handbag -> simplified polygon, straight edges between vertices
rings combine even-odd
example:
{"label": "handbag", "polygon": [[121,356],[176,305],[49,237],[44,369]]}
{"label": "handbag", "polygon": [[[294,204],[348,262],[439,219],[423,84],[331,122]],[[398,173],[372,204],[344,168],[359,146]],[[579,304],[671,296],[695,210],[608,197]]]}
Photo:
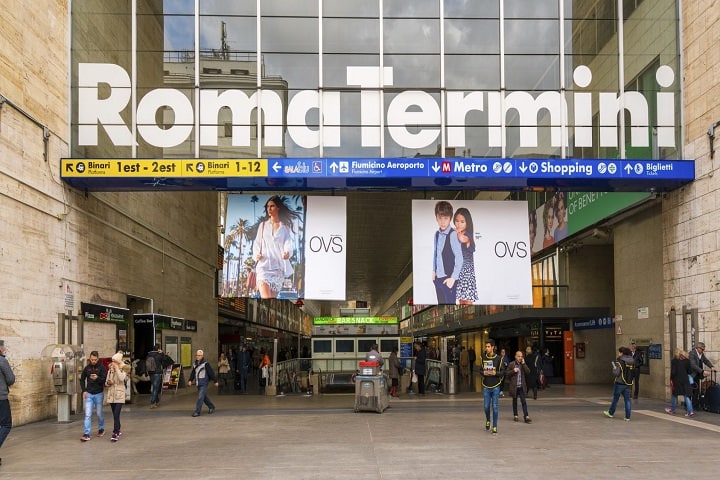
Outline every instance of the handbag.
{"label": "handbag", "polygon": [[249,271],[246,282],[246,289],[249,291],[254,290],[256,287],[257,281],[257,277],[256,273],[255,268],[254,268]]}
{"label": "handbag", "polygon": [[411,378],[411,382],[413,383],[417,383],[418,382],[418,378],[416,373],[414,371]]}

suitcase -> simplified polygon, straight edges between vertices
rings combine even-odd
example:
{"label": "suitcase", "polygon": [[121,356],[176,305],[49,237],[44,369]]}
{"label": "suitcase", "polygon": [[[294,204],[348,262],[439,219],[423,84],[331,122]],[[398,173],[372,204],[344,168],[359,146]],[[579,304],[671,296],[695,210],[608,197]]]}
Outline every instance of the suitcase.
{"label": "suitcase", "polygon": [[717,372],[713,372],[711,380],[705,390],[704,395],[702,400],[703,410],[713,413],[717,413],[720,414],[720,385],[716,382]]}

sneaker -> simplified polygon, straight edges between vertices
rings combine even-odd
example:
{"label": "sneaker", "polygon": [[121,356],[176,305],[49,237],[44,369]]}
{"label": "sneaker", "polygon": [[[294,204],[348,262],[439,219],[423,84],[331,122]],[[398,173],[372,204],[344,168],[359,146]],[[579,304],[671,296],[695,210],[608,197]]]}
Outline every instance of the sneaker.
{"label": "sneaker", "polygon": [[606,417],[611,418],[613,418],[613,415],[608,411],[603,411],[603,413]]}
{"label": "sneaker", "polygon": [[111,441],[116,442],[119,440],[119,434],[117,433],[113,433],[111,437]]}
{"label": "sneaker", "polygon": [[628,422],[630,421],[630,418],[624,418],[625,421]]}
{"label": "sneaker", "polygon": [[81,441],[86,442],[91,440],[91,437],[87,434],[85,434],[81,436]]}
{"label": "sneaker", "polygon": [[100,429],[97,434],[96,436],[99,437],[103,437],[105,435],[105,431],[104,429]]}
{"label": "sneaker", "polygon": [[200,416],[200,414],[195,412],[192,414],[192,417],[196,417]]}
{"label": "sneaker", "polygon": [[518,416],[516,414],[513,419],[514,419],[515,422],[518,422],[519,420]]}
{"label": "sneaker", "polygon": [[687,417],[691,417],[695,416],[695,413],[693,412],[688,412],[690,413],[686,413],[685,416]]}
{"label": "sneaker", "polygon": [[533,422],[532,421],[531,418],[526,416],[524,419],[524,422],[528,424]]}
{"label": "sneaker", "polygon": [[209,414],[213,414],[215,411],[215,407],[213,407],[209,409]]}
{"label": "sneaker", "polygon": [[492,434],[495,435],[499,432],[497,432],[497,427],[493,427],[492,430]]}
{"label": "sneaker", "polygon": [[668,407],[664,409],[666,413],[673,415],[675,414],[675,411]]}
{"label": "sneaker", "polygon": [[151,404],[150,407],[150,409],[154,409],[158,407],[158,405],[156,404]]}
{"label": "sneaker", "polygon": [[120,429],[117,433],[118,437],[121,436],[122,436],[122,432]]}
{"label": "sneaker", "polygon": [[490,421],[486,421],[486,422],[485,426],[486,430],[490,430],[491,421],[490,423]]}

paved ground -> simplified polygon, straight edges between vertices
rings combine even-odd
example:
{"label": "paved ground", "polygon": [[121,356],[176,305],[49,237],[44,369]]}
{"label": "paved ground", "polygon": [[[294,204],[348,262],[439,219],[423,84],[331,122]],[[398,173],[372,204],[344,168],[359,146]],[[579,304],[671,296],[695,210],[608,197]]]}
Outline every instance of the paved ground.
{"label": "paved ground", "polygon": [[[353,412],[353,394],[271,397],[212,394],[218,411],[192,419],[195,389],[181,389],[176,396],[164,394],[160,409],[148,409],[148,396],[138,396],[139,403],[126,405],[122,413],[123,435],[116,444],[108,436],[81,443],[82,418],[74,415],[70,423],[59,424],[54,419],[14,428],[1,451],[0,479],[136,479],[362,479],[497,478],[593,479],[714,477],[717,472],[717,448],[720,430],[720,415],[700,412],[692,419],[664,414],[662,402],[642,398],[635,403],[631,422],[624,422],[620,409],[615,419],[603,417],[602,411],[608,407],[612,386],[553,386],[528,403],[533,424],[513,423],[510,398],[500,399],[499,435],[493,436],[485,431],[481,394],[469,392],[452,396],[429,394],[424,397],[401,395],[384,414]],[[107,428],[112,430],[112,416],[106,406]]]}

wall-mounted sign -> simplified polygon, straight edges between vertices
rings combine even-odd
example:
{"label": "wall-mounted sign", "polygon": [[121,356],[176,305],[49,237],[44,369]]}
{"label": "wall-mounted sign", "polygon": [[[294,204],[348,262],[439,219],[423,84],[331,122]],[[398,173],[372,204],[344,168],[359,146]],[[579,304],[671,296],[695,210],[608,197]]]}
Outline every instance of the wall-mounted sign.
{"label": "wall-mounted sign", "polygon": [[600,318],[577,320],[573,321],[573,330],[602,329],[606,329],[613,328],[613,324],[612,317],[600,317]]}
{"label": "wall-mounted sign", "polygon": [[313,325],[339,325],[343,324],[347,325],[354,324],[398,324],[398,318],[393,316],[383,316],[379,317],[313,317]]}
{"label": "wall-mounted sign", "polygon": [[650,344],[647,348],[647,358],[650,359],[662,359],[662,344]]}
{"label": "wall-mounted sign", "polygon": [[119,322],[123,323],[128,321],[130,314],[128,309],[118,307],[81,302],[81,313],[86,321],[115,322]]}
{"label": "wall-mounted sign", "polygon": [[687,160],[474,158],[473,158],[423,158],[294,158],[205,160],[201,159],[87,159],[65,158],[61,160],[61,178],[72,186],[101,190],[120,186],[133,190],[146,190],[171,186],[185,189],[250,188],[257,190],[276,190],[280,187],[307,190],[346,187],[374,186],[380,180],[406,188],[420,188],[450,186],[519,189],[531,186],[561,186],[566,189],[596,185],[598,190],[669,190],[694,180],[694,162]]}

